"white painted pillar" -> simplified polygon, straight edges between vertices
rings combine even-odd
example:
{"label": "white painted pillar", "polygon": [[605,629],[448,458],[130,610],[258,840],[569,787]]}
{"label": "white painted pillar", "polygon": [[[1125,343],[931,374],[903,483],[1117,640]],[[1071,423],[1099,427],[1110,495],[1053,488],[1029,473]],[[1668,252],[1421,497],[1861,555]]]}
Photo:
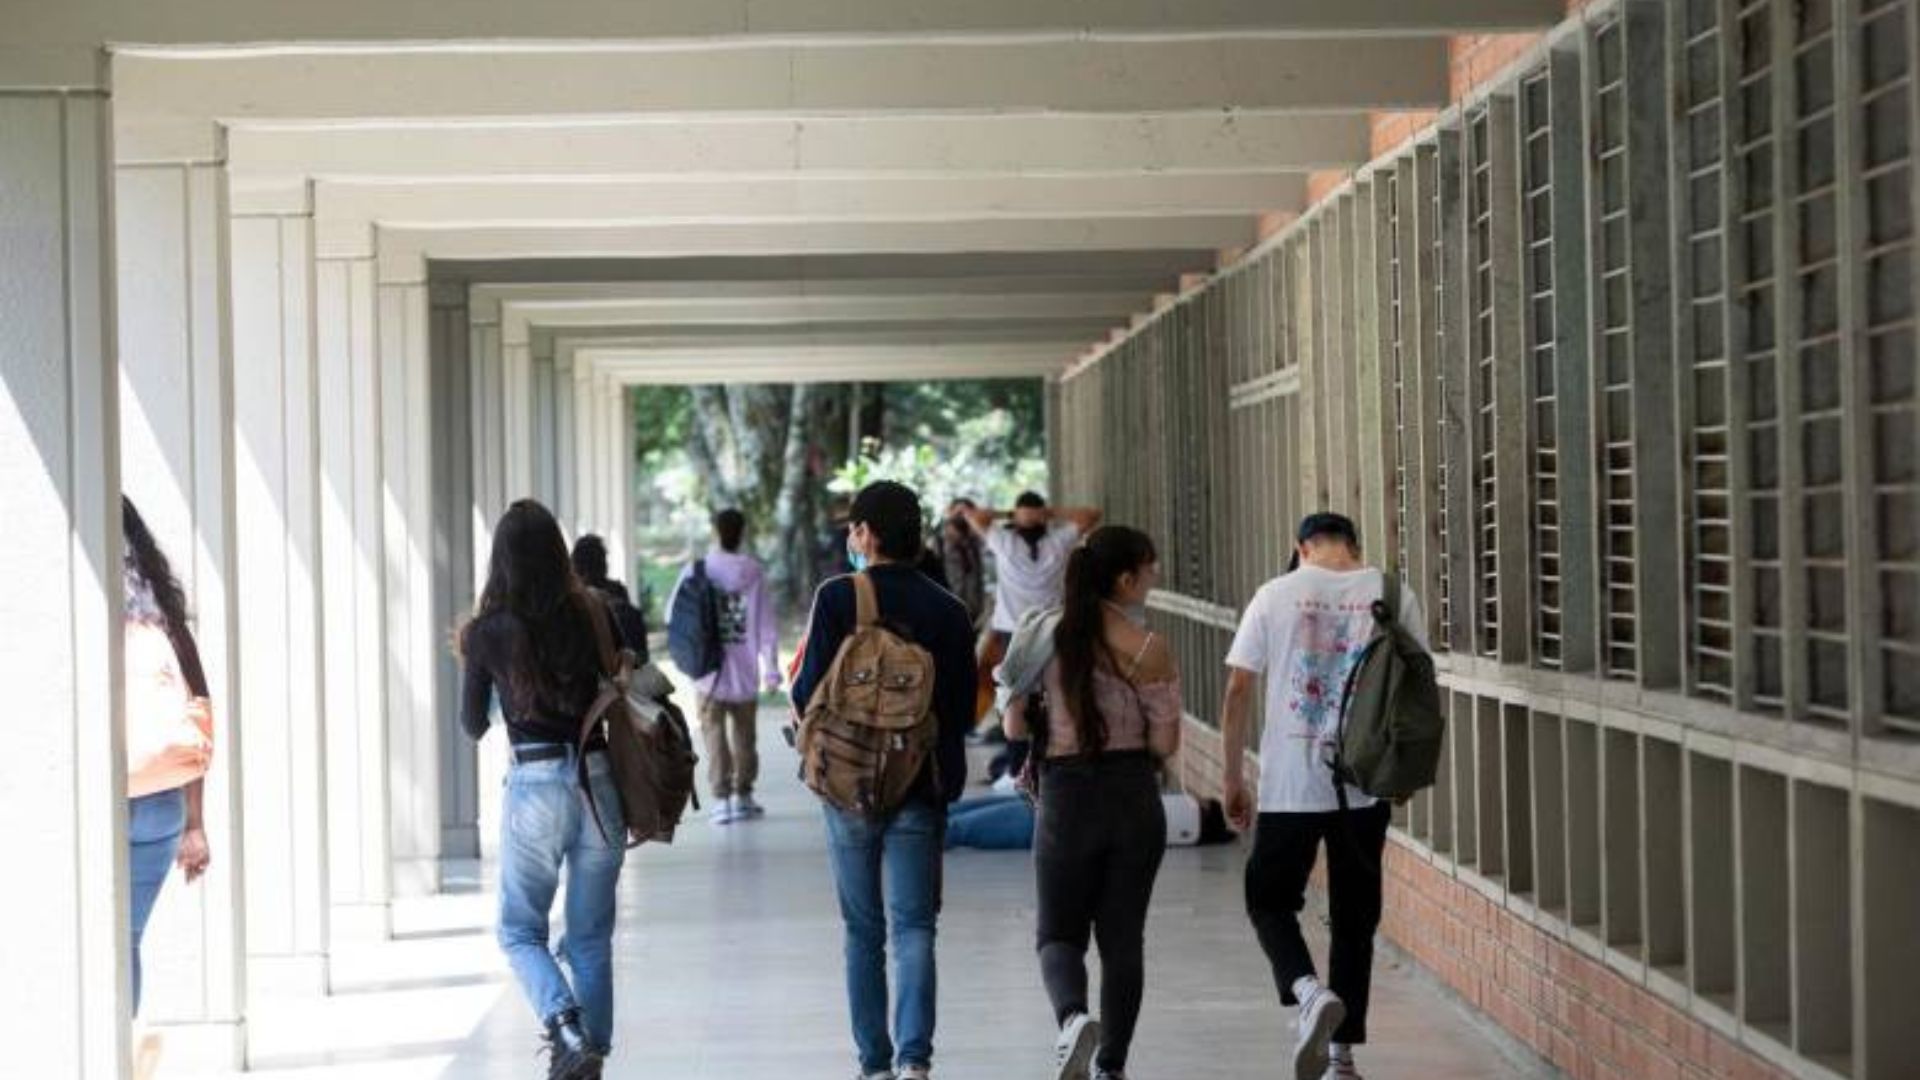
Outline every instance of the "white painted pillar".
{"label": "white painted pillar", "polygon": [[387,620],[387,701],[392,819],[393,884],[396,896],[426,895],[440,888],[439,740],[452,719],[440,715],[436,699],[436,663],[446,641],[443,629],[433,624],[430,367],[428,289],[424,279],[380,281],[378,314],[381,402]]}
{"label": "white painted pillar", "polygon": [[571,354],[563,350],[554,357],[553,380],[554,428],[553,448],[555,480],[556,514],[565,528],[574,529],[579,518],[578,475],[577,409],[575,377]]}
{"label": "white painted pillar", "polygon": [[551,337],[534,342],[531,358],[531,375],[530,384],[532,419],[530,438],[532,465],[530,493],[558,514],[559,484],[557,465],[559,459],[556,381]]}
{"label": "white painted pillar", "polygon": [[385,941],[391,934],[391,818],[385,664],[386,634],[381,388],[375,265],[371,257],[327,257],[316,262],[321,528],[325,593],[323,650],[327,705],[326,750],[331,930],[335,944]]}
{"label": "white painted pillar", "polygon": [[573,438],[572,470],[575,480],[571,521],[564,522],[573,536],[594,531],[596,526],[598,489],[596,484],[595,453],[595,433],[597,429],[593,376],[590,366],[581,364],[576,360],[573,373]]}
{"label": "white painted pillar", "polygon": [[620,579],[637,583],[638,577],[634,565],[634,525],[633,496],[635,443],[628,388],[616,381],[612,395],[612,413],[615,453],[612,466],[615,488],[616,539],[611,542],[610,562],[614,559]]}
{"label": "white painted pillar", "polygon": [[[502,339],[503,378],[502,397],[505,411],[504,480],[508,503],[533,494],[533,451],[532,444],[533,384],[530,342],[523,337]],[[518,330],[523,335],[526,327],[523,321]]]}
{"label": "white painted pillar", "polygon": [[203,790],[203,814],[213,860],[207,874],[191,887],[176,872],[162,892],[145,937],[143,1020],[165,1033],[166,1059],[172,1068],[232,1070],[245,1064],[245,940],[240,765],[244,724],[239,722],[232,353],[228,317],[228,228],[224,166],[211,161],[122,166],[116,170],[116,231],[122,486],[158,538],[187,594],[196,640],[216,710],[216,754]]}
{"label": "white painted pillar", "polygon": [[[505,459],[505,408],[503,400],[503,357],[499,301],[478,298],[471,288],[467,292],[469,327],[469,380],[468,391],[472,484],[470,513],[473,551],[472,593],[476,598],[484,587],[490,561],[493,527],[506,508]],[[502,783],[507,770],[507,741],[503,735],[484,738],[476,750],[477,848],[482,857],[497,857]],[[449,737],[465,740],[463,732]]]}
{"label": "white painted pillar", "polygon": [[603,374],[595,374],[593,387],[594,429],[593,464],[596,488],[594,530],[607,541],[610,565],[617,570],[622,564],[618,549],[615,469],[618,433],[613,420],[613,382]]}
{"label": "white painted pillar", "polygon": [[[470,326],[465,287],[440,285],[431,287],[431,397],[435,607],[434,624],[442,629],[442,638],[472,611],[475,593],[473,552],[474,484],[470,397]],[[448,715],[440,740],[440,851],[444,858],[478,858],[478,776],[474,744],[460,732],[451,717],[459,699],[460,665],[451,648],[435,650],[436,698]]]}
{"label": "white painted pillar", "polygon": [[318,384],[315,352],[313,230],[310,214],[234,217],[231,227],[235,493],[240,693],[237,723],[244,731],[242,766],[245,775],[247,939],[250,990],[257,995],[327,992],[330,894],[326,837],[324,703],[320,672],[321,575],[319,523]]}
{"label": "white painted pillar", "polygon": [[14,718],[0,763],[0,820],[21,824],[9,831],[9,859],[23,880],[0,895],[0,917],[12,930],[0,943],[0,1034],[9,1072],[23,1076],[116,1080],[128,1072],[128,991],[124,736],[120,725],[122,666],[117,376],[115,366],[109,104],[103,93],[0,89],[0,490],[9,520],[0,540],[0,611],[11,630],[0,664]]}

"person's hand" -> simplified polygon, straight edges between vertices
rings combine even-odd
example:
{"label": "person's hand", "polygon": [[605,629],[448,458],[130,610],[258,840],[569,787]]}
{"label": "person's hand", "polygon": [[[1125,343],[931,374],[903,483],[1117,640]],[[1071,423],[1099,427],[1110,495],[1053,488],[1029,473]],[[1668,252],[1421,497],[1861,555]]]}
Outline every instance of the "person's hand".
{"label": "person's hand", "polygon": [[1244,833],[1250,831],[1254,824],[1254,803],[1243,779],[1236,775],[1228,774],[1223,783],[1223,806],[1228,822],[1238,832]]}
{"label": "person's hand", "polygon": [[210,862],[210,850],[204,830],[198,827],[192,827],[183,832],[175,861],[184,873],[188,883],[192,883],[204,874]]}

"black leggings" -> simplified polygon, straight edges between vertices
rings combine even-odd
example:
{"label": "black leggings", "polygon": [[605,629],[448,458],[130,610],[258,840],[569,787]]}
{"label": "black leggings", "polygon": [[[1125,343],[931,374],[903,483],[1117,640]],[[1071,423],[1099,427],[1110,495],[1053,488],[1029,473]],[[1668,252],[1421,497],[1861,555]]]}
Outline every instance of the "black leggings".
{"label": "black leggings", "polygon": [[1038,947],[1043,980],[1058,1021],[1089,1010],[1086,953],[1090,935],[1098,941],[1103,970],[1101,993],[1102,1042],[1096,1062],[1108,1071],[1123,1071],[1140,1011],[1144,989],[1144,930],[1155,879],[1164,853],[1166,828],[1155,763],[1144,751],[1046,764],[1034,843],[1038,891]]}
{"label": "black leggings", "polygon": [[1284,1005],[1296,1005],[1291,987],[1298,978],[1315,974],[1315,966],[1297,919],[1305,900],[1305,890],[1320,847],[1326,846],[1330,945],[1328,986],[1346,1004],[1346,1018],[1332,1036],[1332,1041],[1354,1045],[1365,1043],[1375,933],[1382,915],[1381,859],[1392,809],[1384,802],[1345,813],[1261,813],[1244,881],[1247,910],[1268,959]]}

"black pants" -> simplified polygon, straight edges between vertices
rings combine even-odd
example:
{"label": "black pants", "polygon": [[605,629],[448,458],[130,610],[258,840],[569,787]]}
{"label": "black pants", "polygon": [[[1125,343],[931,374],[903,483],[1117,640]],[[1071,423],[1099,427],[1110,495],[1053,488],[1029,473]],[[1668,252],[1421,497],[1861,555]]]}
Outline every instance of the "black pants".
{"label": "black pants", "polygon": [[1304,905],[1305,889],[1322,842],[1326,848],[1331,938],[1328,985],[1346,1005],[1346,1017],[1331,1039],[1346,1044],[1365,1043],[1375,933],[1382,913],[1381,860],[1392,809],[1385,803],[1341,813],[1260,813],[1253,852],[1245,873],[1247,911],[1269,961],[1284,1005],[1296,1005],[1291,986],[1297,979],[1317,973],[1297,918]]}
{"label": "black pants", "polygon": [[1038,887],[1038,947],[1043,980],[1058,1021],[1089,1010],[1086,955],[1090,934],[1098,942],[1103,972],[1101,999],[1102,1042],[1096,1063],[1110,1071],[1123,1071],[1140,1011],[1144,989],[1144,931],[1154,883],[1164,853],[1166,826],[1154,764],[1146,752],[1115,754],[1045,765],[1035,838],[1035,859]]}

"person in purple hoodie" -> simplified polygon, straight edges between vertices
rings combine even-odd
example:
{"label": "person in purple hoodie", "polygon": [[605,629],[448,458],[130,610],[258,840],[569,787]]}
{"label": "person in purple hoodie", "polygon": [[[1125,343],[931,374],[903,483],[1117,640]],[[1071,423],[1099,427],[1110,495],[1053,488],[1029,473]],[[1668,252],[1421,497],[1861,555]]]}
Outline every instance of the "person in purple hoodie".
{"label": "person in purple hoodie", "polygon": [[[757,701],[762,689],[776,690],[781,682],[777,650],[778,624],[762,563],[742,551],[747,525],[745,515],[737,509],[724,509],[711,519],[717,548],[704,558],[706,572],[719,600],[719,630],[725,653],[720,668],[697,682],[699,712],[707,752],[712,823],[722,825],[763,815],[765,810],[752,796],[759,768],[756,738]],[[679,582],[684,583],[693,570],[691,564],[683,570]]]}

